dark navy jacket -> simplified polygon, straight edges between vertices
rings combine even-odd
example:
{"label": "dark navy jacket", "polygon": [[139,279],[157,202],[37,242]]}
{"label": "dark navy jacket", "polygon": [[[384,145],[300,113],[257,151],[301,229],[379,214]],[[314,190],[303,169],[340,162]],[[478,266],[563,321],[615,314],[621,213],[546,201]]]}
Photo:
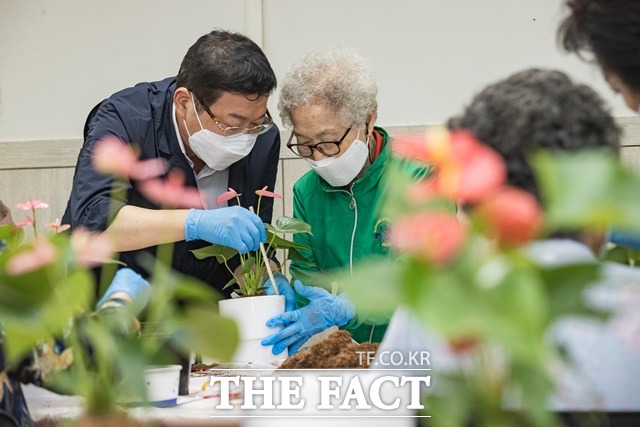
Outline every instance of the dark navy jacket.
{"label": "dark navy jacket", "polygon": [[[139,148],[141,160],[160,157],[167,160],[169,167],[181,169],[185,174],[187,186],[196,187],[195,175],[179,145],[171,116],[176,81],[173,77],[157,82],[141,83],[116,93],[96,106],[90,113],[85,124],[83,146],[79,154],[74,176],[72,190],[62,222],[75,228],[82,226],[94,231],[101,231],[107,229],[110,209],[115,212],[126,204],[151,209],[161,208],[147,199],[139,192],[135,182],[126,182],[122,192],[116,192],[112,200],[113,177],[97,173],[91,165],[91,156],[97,141],[105,135],[115,135]],[[229,186],[242,194],[242,205],[246,207],[258,205],[255,191],[267,185],[271,191],[275,185],[280,147],[279,129],[275,126],[267,132],[259,136],[250,154],[230,167]],[[227,268],[213,259],[197,260],[190,251],[209,244],[202,241],[188,242],[176,242],[174,249],[173,266],[177,270],[200,279],[221,290],[231,277]],[[150,273],[143,269],[138,261],[138,255],[143,251],[155,252],[155,247],[141,250],[120,253],[122,261],[146,277]],[[270,223],[272,218],[273,199],[262,198],[260,215],[264,222]],[[233,270],[237,265],[237,261],[228,263]],[[237,204],[234,198],[228,204]],[[224,293],[230,295],[228,288]]]}

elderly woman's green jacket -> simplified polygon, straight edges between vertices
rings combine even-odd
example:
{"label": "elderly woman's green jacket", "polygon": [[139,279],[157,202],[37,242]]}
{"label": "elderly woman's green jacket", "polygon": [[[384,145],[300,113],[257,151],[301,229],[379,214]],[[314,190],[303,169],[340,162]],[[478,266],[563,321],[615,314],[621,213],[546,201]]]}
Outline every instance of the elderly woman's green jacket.
{"label": "elderly woman's green jacket", "polygon": [[[384,129],[375,127],[383,138],[383,146],[379,156],[360,179],[355,180],[350,189],[332,187],[314,171],[309,171],[294,184],[293,215],[311,225],[313,235],[303,234],[294,234],[294,241],[312,248],[301,252],[311,262],[308,264],[297,261],[292,262],[289,270],[292,277],[307,285],[320,286],[330,291],[336,269],[343,271],[358,267],[358,263],[372,257],[389,257],[388,233],[390,225],[390,219],[385,217],[382,210],[385,188],[383,174],[391,161],[389,143],[390,137]],[[343,328],[349,331],[357,342],[380,342],[386,330],[391,314],[373,317],[359,314]],[[428,174],[428,169],[423,166],[410,166],[407,171],[418,179]],[[299,296],[299,304],[306,305],[306,300]]]}

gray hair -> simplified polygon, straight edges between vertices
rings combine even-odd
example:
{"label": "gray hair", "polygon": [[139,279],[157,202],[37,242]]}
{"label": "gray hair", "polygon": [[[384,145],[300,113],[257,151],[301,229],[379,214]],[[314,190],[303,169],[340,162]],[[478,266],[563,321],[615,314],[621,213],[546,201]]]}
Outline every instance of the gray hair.
{"label": "gray hair", "polygon": [[283,123],[288,129],[292,127],[291,112],[297,108],[315,104],[325,105],[333,111],[344,126],[350,126],[356,123],[364,123],[367,115],[371,110],[377,108],[376,98],[378,90],[375,76],[370,64],[354,50],[342,48],[326,48],[310,52],[302,56],[294,63],[282,82],[278,108]]}

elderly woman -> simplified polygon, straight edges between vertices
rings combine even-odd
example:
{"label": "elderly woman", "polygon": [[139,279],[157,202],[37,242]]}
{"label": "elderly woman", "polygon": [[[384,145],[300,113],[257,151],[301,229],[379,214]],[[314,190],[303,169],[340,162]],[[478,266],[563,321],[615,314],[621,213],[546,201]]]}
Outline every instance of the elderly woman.
{"label": "elderly woman", "polygon": [[[294,354],[311,336],[332,326],[344,327],[357,342],[380,342],[390,317],[375,319],[359,316],[346,294],[336,292],[337,283],[333,282],[331,270],[351,268],[359,261],[371,256],[387,256],[389,248],[385,238],[389,223],[379,210],[383,189],[381,179],[389,158],[389,134],[375,125],[377,116],[377,85],[371,66],[356,53],[350,50],[332,48],[314,51],[303,56],[294,64],[282,83],[278,107],[284,125],[293,130],[286,146],[295,154],[305,159],[312,169],[294,184],[293,215],[311,225],[314,235],[294,235],[295,241],[311,248],[303,253],[311,263],[292,262],[290,270],[302,308],[272,318],[267,324],[271,326],[285,325],[285,329],[263,340],[264,345],[274,344],[273,351],[277,355],[287,347]],[[424,169],[415,168],[408,172],[417,175],[426,173]]]}

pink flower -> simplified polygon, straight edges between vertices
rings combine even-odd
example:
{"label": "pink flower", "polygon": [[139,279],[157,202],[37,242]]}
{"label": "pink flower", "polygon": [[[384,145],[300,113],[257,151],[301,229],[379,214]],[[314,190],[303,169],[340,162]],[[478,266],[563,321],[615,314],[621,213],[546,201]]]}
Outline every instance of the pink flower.
{"label": "pink flower", "polygon": [[153,202],[164,205],[179,208],[192,208],[203,209],[203,202],[199,192],[196,188],[184,187],[185,179],[182,170],[174,169],[169,172],[166,180],[160,179],[156,179],[145,181],[140,184],[140,191]]}
{"label": "pink flower", "polygon": [[92,161],[95,168],[98,172],[105,174],[111,174],[123,178],[130,178],[140,180],[144,180],[161,175],[165,170],[165,163],[164,159],[151,159],[142,161],[138,161],[138,155],[131,145],[125,143],[119,138],[112,136],[107,136],[100,140],[96,145],[94,149]]}
{"label": "pink flower", "polygon": [[242,194],[238,194],[235,190],[230,187],[229,187],[228,191],[225,192],[219,195],[216,199],[217,206],[218,205],[220,205],[234,198],[238,198]]}
{"label": "pink flower", "polygon": [[476,206],[474,211],[486,224],[490,236],[496,239],[501,246],[517,246],[531,241],[537,236],[542,226],[542,212],[537,200],[529,192],[513,187],[505,187],[491,197],[483,201]]}
{"label": "pink flower", "polygon": [[282,199],[282,196],[280,194],[273,192],[267,191],[267,185],[260,190],[256,190],[255,192],[258,196],[262,197],[266,197],[277,198]]}
{"label": "pink flower", "polygon": [[71,236],[70,242],[71,248],[75,256],[76,263],[82,267],[91,268],[101,264],[110,259],[114,251],[114,245],[109,236],[104,233],[93,233],[81,228],[74,231]]}
{"label": "pink flower", "polygon": [[31,249],[19,253],[15,255],[6,262],[6,270],[9,275],[18,275],[25,274],[51,264],[56,261],[58,254],[57,248],[45,239],[38,239],[33,244]]}
{"label": "pink flower", "polygon": [[502,186],[506,177],[506,168],[503,160],[497,152],[476,140],[470,132],[464,131],[458,131],[452,132],[440,131],[419,137],[413,136],[402,136],[394,139],[393,149],[396,154],[433,165],[435,169],[435,174],[430,180],[417,184],[410,192],[409,197],[412,202],[419,202],[434,197],[443,197],[462,203],[475,202],[484,198]]}
{"label": "pink flower", "polygon": [[48,203],[44,201],[35,199],[29,199],[27,202],[23,203],[18,203],[16,206],[17,209],[26,210],[28,210],[45,209],[49,207]]}
{"label": "pink flower", "polygon": [[59,218],[56,218],[53,222],[45,224],[45,228],[46,227],[50,229],[56,233],[59,233],[68,230],[71,226],[68,224],[61,225],[60,220]]}
{"label": "pink flower", "polygon": [[15,231],[28,225],[33,225],[34,223],[34,221],[32,217],[28,216],[26,218],[19,222],[15,224],[13,230]]}
{"label": "pink flower", "polygon": [[416,214],[402,218],[391,227],[391,242],[402,251],[410,253],[419,258],[438,265],[442,265],[453,259],[459,252],[463,246],[467,233],[466,226],[460,224],[454,214],[443,212],[435,212],[431,211]]}

